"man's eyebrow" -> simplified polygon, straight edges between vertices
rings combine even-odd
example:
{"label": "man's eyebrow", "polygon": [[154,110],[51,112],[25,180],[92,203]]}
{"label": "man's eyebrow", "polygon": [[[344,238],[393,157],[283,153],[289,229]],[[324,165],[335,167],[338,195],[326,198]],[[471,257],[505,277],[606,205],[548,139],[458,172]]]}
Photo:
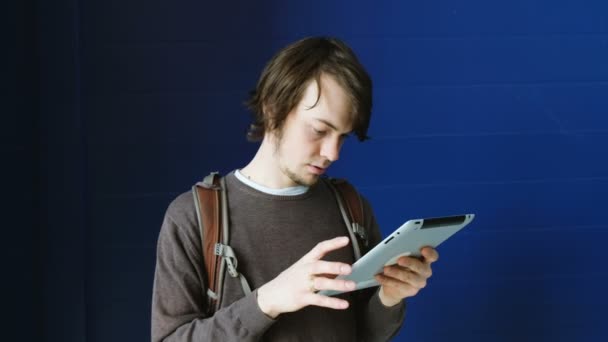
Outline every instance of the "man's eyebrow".
{"label": "man's eyebrow", "polygon": [[[323,123],[331,128],[336,131],[340,132],[336,126],[330,122],[324,119],[318,118],[314,118],[317,120]],[[347,132],[341,134],[346,136],[348,135],[353,131],[347,131],[349,132]]]}

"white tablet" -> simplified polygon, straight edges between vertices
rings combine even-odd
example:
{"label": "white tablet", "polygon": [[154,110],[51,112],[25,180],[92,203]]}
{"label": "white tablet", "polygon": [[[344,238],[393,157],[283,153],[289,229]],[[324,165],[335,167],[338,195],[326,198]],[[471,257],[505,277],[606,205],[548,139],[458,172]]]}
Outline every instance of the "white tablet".
{"label": "white tablet", "polygon": [[[338,279],[346,279],[356,281],[356,290],[380,285],[373,276],[382,272],[384,266],[395,264],[398,258],[402,256],[420,256],[420,249],[426,246],[435,248],[448,238],[467,225],[474,219],[475,214],[409,220],[401,226],[353,264],[351,274],[344,276],[339,276]],[[341,293],[340,291],[322,291],[318,293],[329,296]]]}

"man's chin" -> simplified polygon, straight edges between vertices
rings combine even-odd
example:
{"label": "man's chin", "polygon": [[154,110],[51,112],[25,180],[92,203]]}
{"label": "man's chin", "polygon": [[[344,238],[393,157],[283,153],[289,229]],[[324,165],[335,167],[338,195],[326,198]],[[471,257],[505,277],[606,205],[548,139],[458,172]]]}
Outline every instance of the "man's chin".
{"label": "man's chin", "polygon": [[299,185],[303,186],[307,186],[309,187],[315,185],[318,181],[320,177],[317,175],[311,174],[309,174],[305,177],[299,177],[296,179],[291,179],[296,183]]}
{"label": "man's chin", "polygon": [[316,175],[312,175],[307,184],[307,186],[312,186],[316,184],[319,180],[320,177]]}
{"label": "man's chin", "polygon": [[315,185],[318,181],[321,176],[311,172],[306,172],[309,170],[301,170],[297,173],[292,171],[287,168],[282,168],[283,173],[293,182],[298,185],[303,186],[307,186],[309,187]]}

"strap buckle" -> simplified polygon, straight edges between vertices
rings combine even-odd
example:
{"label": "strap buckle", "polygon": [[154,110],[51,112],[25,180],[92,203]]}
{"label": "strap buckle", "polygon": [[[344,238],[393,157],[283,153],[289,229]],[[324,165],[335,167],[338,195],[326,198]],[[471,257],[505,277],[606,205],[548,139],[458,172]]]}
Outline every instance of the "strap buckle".
{"label": "strap buckle", "polygon": [[357,222],[353,222],[352,225],[352,230],[364,243],[365,247],[368,247],[368,240],[367,233],[364,227],[358,223]]}
{"label": "strap buckle", "polygon": [[234,252],[232,248],[228,245],[217,243],[215,244],[214,254],[221,257],[225,260],[228,267],[228,272],[231,277],[235,278],[239,276],[239,273],[237,269],[238,261]]}

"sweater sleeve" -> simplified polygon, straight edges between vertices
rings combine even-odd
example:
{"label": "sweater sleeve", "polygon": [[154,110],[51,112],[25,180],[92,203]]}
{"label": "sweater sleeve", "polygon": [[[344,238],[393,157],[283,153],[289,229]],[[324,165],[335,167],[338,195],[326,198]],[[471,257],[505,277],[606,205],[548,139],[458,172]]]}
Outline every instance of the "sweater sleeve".
{"label": "sweater sleeve", "polygon": [[157,254],[152,301],[151,334],[152,342],[195,341],[257,341],[274,322],[261,311],[257,303],[257,290],[220,310],[210,317],[205,317],[206,304],[203,263],[197,227],[184,227],[173,220],[170,207],[165,216],[157,244]]}
{"label": "sweater sleeve", "polygon": [[379,287],[376,287],[366,304],[363,314],[364,324],[365,330],[361,331],[362,341],[388,341],[397,334],[403,323],[405,312],[405,303],[404,301],[392,307],[386,307],[381,301],[379,297]]}
{"label": "sweater sleeve", "polygon": [[[366,289],[359,295],[363,302],[362,311],[360,315],[363,324],[359,326],[363,328],[359,332],[362,337],[361,341],[388,341],[397,334],[403,323],[405,316],[405,300],[392,307],[386,307],[381,301],[379,297],[380,286],[374,288]],[[368,201],[362,197],[365,213],[366,220],[365,224],[370,235],[370,250],[382,240],[381,232],[373,214],[373,211]]]}

